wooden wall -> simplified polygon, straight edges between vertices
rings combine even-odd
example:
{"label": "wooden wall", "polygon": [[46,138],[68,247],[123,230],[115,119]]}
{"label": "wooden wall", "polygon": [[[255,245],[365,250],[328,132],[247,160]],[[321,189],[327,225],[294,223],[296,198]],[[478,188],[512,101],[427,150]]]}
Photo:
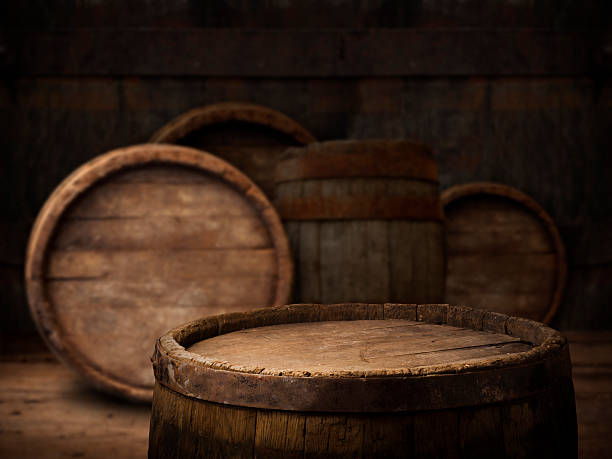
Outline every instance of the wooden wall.
{"label": "wooden wall", "polygon": [[466,181],[492,180],[518,187],[540,202],[556,220],[568,249],[570,272],[565,298],[554,325],[563,329],[610,328],[612,318],[612,217],[611,152],[612,114],[612,35],[610,25],[612,6],[605,0],[367,0],[363,1],[335,0],[220,0],[197,2],[181,0],[33,0],[3,3],[0,9],[0,120],[2,128],[0,226],[0,333],[32,332],[22,281],[25,246],[32,222],[50,192],[70,172],[84,162],[112,148],[146,141],[156,129],[189,107],[226,100],[254,102],[280,110],[306,126],[318,139],[396,137],[425,141],[436,148],[443,188]]}

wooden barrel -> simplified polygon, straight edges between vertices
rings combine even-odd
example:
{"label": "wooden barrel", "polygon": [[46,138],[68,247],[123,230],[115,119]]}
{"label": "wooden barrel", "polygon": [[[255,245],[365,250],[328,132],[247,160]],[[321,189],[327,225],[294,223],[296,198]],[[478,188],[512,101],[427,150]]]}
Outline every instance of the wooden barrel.
{"label": "wooden barrel", "polygon": [[577,457],[577,430],[574,395],[567,342],[559,333],[539,323],[492,312],[445,305],[372,304],[303,304],[209,317],[172,330],[158,340],[153,358],[156,380],[149,443],[149,458],[248,457],[438,457],[488,458]]}
{"label": "wooden barrel", "polygon": [[446,222],[447,267],[446,278],[446,301],[457,304],[468,304],[511,315],[524,317],[549,323],[558,309],[561,300],[567,272],[565,249],[557,227],[546,211],[530,197],[515,188],[498,183],[476,182],[451,187],[442,193]]}
{"label": "wooden barrel", "polygon": [[228,161],[242,171],[261,187],[268,196],[272,196],[274,185],[274,171],[278,158],[287,147],[303,145],[315,141],[311,133],[294,120],[275,110],[258,105],[233,102],[225,102],[195,108],[179,116],[158,130],[150,140],[155,143],[175,143],[208,151]]}
{"label": "wooden barrel", "polygon": [[311,144],[307,147],[290,149],[279,162],[276,175],[277,184],[275,205],[284,222],[289,238],[296,269],[295,302],[333,303],[350,301],[371,302],[439,302],[443,300],[444,277],[444,255],[442,213],[439,199],[437,166],[429,148],[411,141],[334,141]]}
{"label": "wooden barrel", "polygon": [[26,276],[27,292],[32,315],[41,333],[53,351],[97,387],[132,399],[151,400],[154,380],[150,364],[150,352],[156,338],[168,328],[205,315],[249,309],[256,306],[286,304],[290,291],[292,269],[287,239],[278,216],[265,196],[249,179],[228,163],[202,151],[171,145],[140,145],[109,152],[83,165],[61,183],[42,208],[31,233],[27,255]]}

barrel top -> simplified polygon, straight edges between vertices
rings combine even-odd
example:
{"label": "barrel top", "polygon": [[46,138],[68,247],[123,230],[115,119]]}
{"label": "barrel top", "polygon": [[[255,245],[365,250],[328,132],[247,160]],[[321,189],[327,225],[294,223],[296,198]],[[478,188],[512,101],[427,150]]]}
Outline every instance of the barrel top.
{"label": "barrel top", "polygon": [[26,271],[27,294],[32,315],[42,335],[52,350],[94,385],[108,391],[131,399],[151,400],[154,382],[150,366],[150,352],[155,339],[172,323],[179,323],[209,314],[284,304],[289,296],[292,277],[292,266],[287,239],[278,216],[264,194],[251,180],[230,164],[203,151],[173,145],[145,144],[112,151],[84,164],[64,180],[45,203],[33,227],[28,248]]}
{"label": "barrel top", "polygon": [[292,305],[210,317],[176,328],[159,339],[152,359],[157,382],[187,396],[220,403],[272,409],[318,411],[393,411],[435,409],[491,403],[524,397],[542,390],[569,374],[569,358],[565,339],[557,332],[537,322],[460,306],[400,304],[353,304],[327,305],[312,304]]}
{"label": "barrel top", "polygon": [[374,374],[394,373],[427,365],[441,365],[462,364],[488,357],[498,357],[530,350],[533,346],[529,343],[521,342],[520,338],[498,333],[398,319],[385,320],[332,321],[285,324],[246,329],[200,341],[189,347],[187,351],[200,355],[215,368],[258,374],[297,376],[367,376]]}

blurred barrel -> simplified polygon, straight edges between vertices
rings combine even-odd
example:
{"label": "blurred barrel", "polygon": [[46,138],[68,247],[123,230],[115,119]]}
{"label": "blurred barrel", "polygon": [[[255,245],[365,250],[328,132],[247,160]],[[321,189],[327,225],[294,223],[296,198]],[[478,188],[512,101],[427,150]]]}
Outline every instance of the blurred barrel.
{"label": "blurred barrel", "polygon": [[151,139],[152,143],[169,143],[187,146],[207,151],[229,162],[243,172],[261,188],[267,196],[271,198],[274,187],[274,171],[278,159],[288,147],[304,145],[315,140],[311,133],[297,122],[286,115],[270,108],[258,105],[234,102],[222,102],[195,108],[178,116],[157,131]]}
{"label": "blurred barrel", "polygon": [[444,191],[441,197],[446,218],[446,248],[447,252],[446,301],[458,304],[468,304],[506,314],[524,317],[549,323],[554,316],[560,304],[567,273],[567,268],[564,244],[553,220],[545,210],[529,196],[517,189],[503,184],[486,182],[475,182],[454,186]]}
{"label": "blurred barrel", "polygon": [[32,230],[27,256],[26,277],[27,292],[33,319],[51,349],[91,384],[108,392],[131,399],[147,401],[152,397],[154,380],[150,365],[150,349],[157,337],[172,325],[215,313],[245,310],[255,307],[285,304],[289,299],[292,269],[288,243],[279,218],[271,204],[255,184],[230,164],[206,152],[181,146],[145,144],[114,150],[85,163],[63,181],[45,203]]}
{"label": "blurred barrel", "polygon": [[444,273],[443,215],[439,198],[437,166],[429,147],[408,141],[384,140],[334,141],[311,144],[302,148],[290,148],[279,162],[276,171],[276,208],[284,221],[292,249],[296,270],[295,300],[299,302],[315,302],[332,303],[350,301],[381,302],[439,302],[443,299]]}

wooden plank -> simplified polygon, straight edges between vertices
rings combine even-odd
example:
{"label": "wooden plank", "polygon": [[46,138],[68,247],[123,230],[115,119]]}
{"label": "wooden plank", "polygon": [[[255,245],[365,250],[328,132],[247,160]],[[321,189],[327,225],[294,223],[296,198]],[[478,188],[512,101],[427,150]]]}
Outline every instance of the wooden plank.
{"label": "wooden plank", "polygon": [[508,252],[519,253],[543,253],[550,252],[552,248],[548,235],[542,231],[531,231],[517,225],[515,228],[506,226],[502,228],[481,227],[477,229],[456,230],[455,228],[451,228],[447,233],[447,243],[449,247],[449,255],[469,253],[500,253]]}
{"label": "wooden plank", "polygon": [[583,331],[568,331],[563,333],[571,344],[570,349],[571,358],[573,367],[601,367],[603,369],[607,367],[612,367],[612,331],[608,330],[587,330]]}
{"label": "wooden plank", "polygon": [[[25,75],[117,75],[268,76],[297,77],[318,76],[483,75],[581,75],[589,72],[596,33],[585,30],[560,31],[556,29],[318,29],[257,29],[209,29],[63,29],[44,31],[12,32],[5,45],[10,62],[15,63],[11,73]],[[449,54],[448,48],[456,51]]]}
{"label": "wooden plank", "polygon": [[159,249],[153,250],[102,251],[88,250],[51,251],[49,255],[49,265],[45,275],[48,280],[76,279],[128,281],[142,281],[163,282],[168,279],[185,280],[196,280],[204,282],[202,278],[213,278],[217,279],[225,277],[251,277],[258,278],[273,277],[277,270],[276,254],[274,249],[251,250],[247,249],[225,250],[168,250]]}
{"label": "wooden plank", "polygon": [[458,417],[458,413],[455,411],[438,410],[438,411],[421,412],[414,414],[414,453],[416,458],[436,458],[443,457],[451,459],[455,458],[459,458]]}
{"label": "wooden plank", "polygon": [[504,448],[499,446],[504,444],[504,437],[501,407],[488,406],[463,410],[459,412],[458,433],[461,454],[461,457],[471,457],[504,458],[506,457]]}
{"label": "wooden plank", "polygon": [[413,414],[401,413],[399,414],[382,414],[363,418],[363,449],[368,452],[363,457],[407,458],[413,458]]}
{"label": "wooden plank", "polygon": [[[346,222],[336,221],[321,221],[316,223],[318,226],[319,248],[319,269],[313,273],[313,277],[318,270],[320,278],[319,282],[320,296],[316,301],[323,303],[338,303],[349,300],[348,296],[351,292],[345,292],[344,289],[346,285],[344,269],[346,269],[343,249],[345,242],[345,234]],[[354,259],[351,263],[358,263]]]}
{"label": "wooden plank", "polygon": [[612,319],[612,309],[608,306],[612,297],[612,284],[610,280],[612,276],[612,262],[570,270],[567,287],[559,314],[554,323],[555,327],[563,329],[581,329],[585,330],[594,329],[606,329],[610,319]]}
{"label": "wooden plank", "polygon": [[389,263],[389,280],[390,300],[398,302],[403,301],[414,303],[442,301],[444,288],[444,262],[443,245],[438,242],[443,239],[443,230],[442,225],[436,222],[391,221],[387,223]]}
{"label": "wooden plank", "polygon": [[470,306],[498,312],[504,314],[529,318],[538,321],[542,319],[541,309],[542,299],[546,300],[550,298],[550,293],[546,296],[544,292],[518,293],[513,293],[512,291],[492,292],[484,292],[473,295],[464,294],[448,289],[446,298],[454,304],[469,304]]}
{"label": "wooden plank", "polygon": [[21,265],[13,265],[0,263],[0,295],[3,312],[3,316],[0,322],[0,335],[9,335],[21,333],[29,331],[34,332],[35,328],[31,318],[26,300],[26,296],[25,287],[23,279],[23,271],[24,267]]}
{"label": "wooden plank", "polygon": [[447,244],[450,248],[449,254],[481,252],[488,253],[523,253],[548,252],[554,249],[548,230],[541,220],[533,213],[519,204],[499,196],[471,196],[452,203],[445,208],[448,228],[447,237]]}
{"label": "wooden plank", "polygon": [[[380,221],[348,221],[344,222],[334,222],[333,226],[340,231],[334,235],[335,243],[340,244],[340,250],[323,257],[323,263],[332,263],[332,259],[336,260],[333,266],[326,266],[325,272],[329,274],[335,270],[336,276],[329,282],[335,284],[336,295],[328,293],[329,302],[349,301],[370,302],[374,303],[383,302],[388,298],[389,275],[388,252],[386,233],[386,222]],[[323,244],[328,235],[323,232],[321,236]],[[328,292],[334,288],[329,285]],[[327,228],[327,224],[322,227]]]}
{"label": "wooden plank", "polygon": [[361,457],[363,442],[363,421],[357,416],[329,416],[309,415],[306,419],[305,429],[304,456],[309,457]]}
{"label": "wooden plank", "polygon": [[269,234],[262,221],[251,216],[147,216],[127,218],[84,219],[80,218],[65,219],[53,242],[53,249],[80,250],[141,250],[145,249],[174,250],[228,249],[236,248],[259,249],[270,246]]}
{"label": "wooden plank", "polygon": [[[477,253],[475,254],[456,254],[449,258],[447,266],[448,279],[447,284],[448,291],[476,296],[481,293],[494,293],[498,292],[519,293],[533,293],[541,292],[550,297],[556,284],[557,255],[553,253],[539,254],[525,254],[505,253],[501,254]],[[447,297],[450,304],[456,302]]]}
{"label": "wooden plank", "polygon": [[593,457],[604,457],[609,453],[612,434],[612,332],[607,330],[569,331],[565,333],[570,344],[574,385],[576,396],[576,408],[578,423],[579,445],[579,457],[585,459]]}
{"label": "wooden plank", "polygon": [[91,3],[74,0],[66,0],[60,5],[50,4],[43,8],[34,8],[35,2],[25,1],[11,5],[3,10],[5,16],[3,25],[28,28],[52,24],[57,27],[249,27],[323,28],[338,27],[370,26],[389,27],[559,27],[593,25],[601,25],[609,15],[608,5],[594,0],[568,0],[561,9],[556,1],[541,1],[536,4],[528,0],[516,0],[501,4],[495,0],[462,1],[452,0],[445,2],[442,8],[438,2],[426,3],[417,6],[402,0],[367,0],[357,3],[326,4],[325,15],[320,14],[320,9],[296,0],[291,0],[281,3],[264,3],[255,9],[249,4],[222,2],[195,4],[179,2],[152,8],[146,0],[132,0],[128,6],[122,2]]}
{"label": "wooden plank", "polygon": [[151,407],[147,405],[127,404],[89,389],[66,368],[47,353],[43,360],[26,360],[23,355],[15,356],[15,361],[0,361],[0,457],[38,458],[47,457],[84,457],[98,459],[113,457],[119,459],[126,458],[146,457]]}
{"label": "wooden plank", "polygon": [[[226,368],[259,374],[308,375],[355,375],[374,370],[394,370],[431,365],[441,365],[469,361],[483,357],[501,356],[508,353],[525,352],[532,347],[510,336],[402,320],[368,321],[359,320],[346,322],[317,322],[279,325],[244,330],[201,341],[189,347],[189,351],[202,355],[213,364],[218,361]],[[322,321],[325,313],[321,310]]]}
{"label": "wooden plank", "polygon": [[54,301],[56,311],[71,311],[84,307],[98,307],[107,306],[120,309],[125,308],[141,308],[153,309],[157,306],[168,305],[177,308],[200,305],[205,310],[207,304],[220,305],[265,305],[271,302],[275,287],[272,276],[245,276],[240,278],[240,284],[231,282],[235,275],[222,276],[202,278],[194,280],[193,278],[152,280],[146,278],[118,280],[68,278],[61,280],[49,280],[46,287],[48,294]]}
{"label": "wooden plank", "polygon": [[255,457],[267,458],[270,457],[303,458],[305,435],[304,437],[306,417],[300,413],[269,411],[261,410],[257,412],[257,422],[254,442],[255,444]]}
{"label": "wooden plank", "polygon": [[256,216],[255,212],[249,203],[242,194],[225,184],[212,179],[208,184],[159,184],[137,183],[106,183],[89,190],[81,198],[66,214],[68,218],[79,218],[83,219],[152,217],[162,216],[167,217],[187,217],[191,216],[212,217],[229,216],[233,217]]}
{"label": "wooden plank", "polygon": [[[186,400],[185,404],[192,413],[191,419],[184,419],[192,428],[183,428],[181,432],[191,432],[191,435],[179,437],[178,445],[178,451],[194,451],[194,440],[198,446],[197,450],[213,457],[253,457],[253,442],[256,432],[257,415],[255,411],[243,408],[225,405],[207,404],[198,404],[191,407],[192,400]],[[201,432],[207,433],[202,436]]]}

